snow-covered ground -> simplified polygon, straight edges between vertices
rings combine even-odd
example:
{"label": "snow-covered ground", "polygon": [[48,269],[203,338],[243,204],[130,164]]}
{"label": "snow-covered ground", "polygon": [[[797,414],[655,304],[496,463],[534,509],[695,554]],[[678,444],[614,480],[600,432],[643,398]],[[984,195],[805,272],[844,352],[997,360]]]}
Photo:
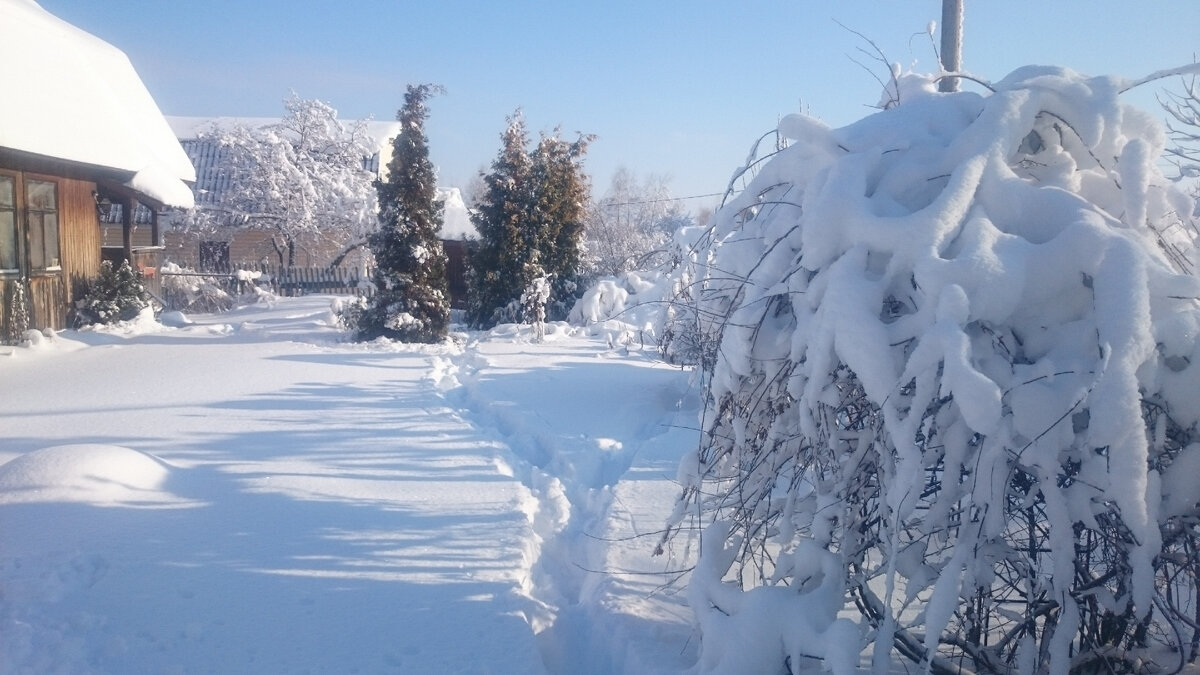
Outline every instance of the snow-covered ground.
{"label": "snow-covered ground", "polygon": [[332,324],[329,296],[282,300],[212,316],[167,318],[174,328],[148,322],[102,332],[67,332],[28,348],[0,348],[0,419],[0,673],[665,673],[685,671],[697,658],[689,611],[670,572],[688,566],[685,550],[651,555],[675,496],[678,457],[695,441],[697,399],[686,372],[560,324],[539,345],[514,325],[433,347],[346,343]]}

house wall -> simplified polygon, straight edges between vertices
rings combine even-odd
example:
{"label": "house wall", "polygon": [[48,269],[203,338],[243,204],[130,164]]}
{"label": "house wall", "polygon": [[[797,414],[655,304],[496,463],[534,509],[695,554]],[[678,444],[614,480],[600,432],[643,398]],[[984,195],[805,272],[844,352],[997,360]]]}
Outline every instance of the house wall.
{"label": "house wall", "polygon": [[[6,163],[0,169],[23,182],[28,179],[53,182],[57,184],[60,269],[28,275],[27,304],[30,316],[30,328],[60,330],[68,326],[68,316],[74,300],[81,291],[86,280],[98,275],[100,256],[100,229],[93,193],[96,189],[96,182],[56,175],[21,170],[22,166]],[[0,276],[0,329],[7,333],[10,327],[12,299],[19,276]],[[25,223],[23,213],[18,213],[18,236],[25,236]]]}
{"label": "house wall", "polygon": [[96,183],[81,180],[59,179],[60,194],[60,251],[66,284],[66,303],[72,303],[83,290],[83,283],[99,275],[101,238],[98,217],[93,193],[96,189]]}
{"label": "house wall", "polygon": [[[192,269],[200,269],[200,250],[203,243],[224,242],[228,247],[228,263],[235,267],[242,266],[252,267],[264,262],[273,267],[279,267],[279,256],[272,242],[271,233],[263,230],[241,229],[231,229],[211,232],[168,230],[163,234],[164,261]],[[310,236],[301,238],[298,242],[294,265],[298,267],[328,267],[343,250],[347,242],[324,237]],[[363,264],[365,252],[355,251],[344,259],[342,267],[356,267]]]}

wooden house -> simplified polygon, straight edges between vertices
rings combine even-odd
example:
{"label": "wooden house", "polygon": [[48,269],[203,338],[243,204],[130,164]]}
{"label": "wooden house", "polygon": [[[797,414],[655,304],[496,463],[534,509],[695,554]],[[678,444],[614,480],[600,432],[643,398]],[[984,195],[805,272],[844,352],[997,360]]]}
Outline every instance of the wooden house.
{"label": "wooden house", "polygon": [[[125,54],[113,46],[51,15],[32,0],[1,0],[0,5],[0,62],[5,63],[6,90],[13,93],[0,108],[0,335],[6,335],[27,316],[29,329],[66,328],[72,304],[87,280],[97,276],[103,252],[99,212],[112,204],[124,205],[124,213],[132,215],[139,203],[149,208],[151,230],[157,227],[156,211],[167,206],[189,208],[193,200],[188,183],[196,178],[192,165]],[[152,246],[139,258],[131,245],[132,221],[126,216],[118,256],[152,270],[157,264]]]}

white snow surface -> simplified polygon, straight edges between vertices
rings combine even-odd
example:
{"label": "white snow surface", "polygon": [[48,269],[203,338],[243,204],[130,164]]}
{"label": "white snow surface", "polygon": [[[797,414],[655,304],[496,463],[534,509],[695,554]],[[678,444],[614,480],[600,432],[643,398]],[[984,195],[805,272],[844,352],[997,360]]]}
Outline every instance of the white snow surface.
{"label": "white snow surface", "polygon": [[134,173],[125,185],[166,205],[188,208],[194,203],[190,188],[182,181],[195,181],[195,170],[126,55],[112,45],[51,15],[32,0],[0,0],[0,62],[12,65],[4,71],[6,88],[20,95],[0,108],[0,147]]}
{"label": "white snow surface", "polygon": [[312,296],[257,305],[218,315],[171,316],[170,327],[144,318],[111,328],[61,333],[0,351],[4,429],[0,455],[0,673],[673,673],[686,671],[697,659],[689,614],[669,572],[688,566],[683,554],[652,557],[658,531],[675,498],[678,458],[693,441],[698,404],[687,373],[562,324],[548,324],[541,344],[529,341],[529,327],[502,326],[489,333],[459,334],[438,346],[346,342],[332,319],[330,297]]}

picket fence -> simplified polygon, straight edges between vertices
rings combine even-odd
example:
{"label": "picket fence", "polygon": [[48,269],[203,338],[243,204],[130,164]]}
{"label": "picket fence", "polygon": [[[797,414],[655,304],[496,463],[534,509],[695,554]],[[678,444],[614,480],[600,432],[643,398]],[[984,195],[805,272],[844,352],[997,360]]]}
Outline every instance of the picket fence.
{"label": "picket fence", "polygon": [[[256,288],[284,297],[293,297],[314,294],[326,294],[368,296],[372,294],[373,288],[369,283],[371,271],[358,268],[278,267],[266,265],[258,265],[239,268],[211,269],[203,271],[186,270],[174,271],[159,271],[165,286],[169,287],[168,278],[179,278],[192,286],[199,281],[219,288],[231,296],[239,297]],[[184,296],[176,297],[164,288],[164,304],[170,307],[187,301]]]}

